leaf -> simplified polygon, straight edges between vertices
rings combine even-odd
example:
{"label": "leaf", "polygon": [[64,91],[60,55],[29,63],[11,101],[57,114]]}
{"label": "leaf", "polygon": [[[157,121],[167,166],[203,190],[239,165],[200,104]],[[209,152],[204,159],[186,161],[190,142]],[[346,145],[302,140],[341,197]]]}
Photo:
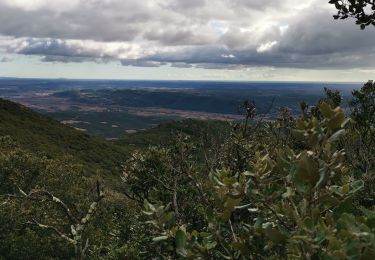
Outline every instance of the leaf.
{"label": "leaf", "polygon": [[294,195],[294,194],[293,190],[289,187],[288,186],[286,192],[282,194],[282,198],[283,198],[285,199],[290,197]]}
{"label": "leaf", "polygon": [[176,232],[175,240],[176,246],[177,249],[181,249],[185,247],[187,239],[185,232],[180,229]]}
{"label": "leaf", "polygon": [[144,200],[144,206],[147,212],[155,212],[156,210],[157,209],[153,206],[155,205],[153,205],[146,200]]}
{"label": "leaf", "polygon": [[312,219],[309,217],[307,217],[304,219],[304,223],[303,221],[305,228],[306,228],[310,230],[312,230],[314,228],[314,224]]}
{"label": "leaf", "polygon": [[330,106],[325,102],[322,102],[319,107],[320,112],[321,112],[324,117],[329,118],[333,117],[334,113]]}
{"label": "leaf", "polygon": [[183,256],[186,256],[186,252],[185,248],[187,241],[187,237],[185,233],[185,232],[180,229],[176,232],[175,239],[176,252],[180,255]]}
{"label": "leaf", "polygon": [[340,137],[344,135],[346,132],[346,130],[342,129],[338,131],[333,134],[328,140],[329,142],[333,142],[338,141]]}
{"label": "leaf", "polygon": [[333,130],[340,128],[343,123],[344,123],[346,118],[344,112],[340,110],[340,112],[337,112],[334,117],[329,120],[327,124],[330,129]]}
{"label": "leaf", "polygon": [[353,202],[354,201],[350,198],[348,199],[340,202],[340,203],[336,209],[334,211],[334,216],[336,220],[340,218],[344,213],[350,213],[354,211]]}
{"label": "leaf", "polygon": [[226,202],[224,206],[224,211],[221,215],[221,218],[223,222],[225,222],[229,220],[233,211],[234,211],[237,206],[241,203],[242,199],[233,199],[229,197]]}
{"label": "leaf", "polygon": [[320,176],[319,173],[318,165],[308,154],[306,151],[302,153],[301,152],[295,175],[297,182],[301,181],[307,184],[310,184],[311,187],[314,187],[318,181]]}
{"label": "leaf", "polygon": [[160,237],[156,237],[151,240],[156,243],[167,240],[168,238],[168,236],[158,236]]}
{"label": "leaf", "polygon": [[345,194],[349,193],[350,189],[350,185],[348,184],[344,184],[346,185],[342,186],[342,193]]}
{"label": "leaf", "polygon": [[265,227],[264,231],[266,236],[274,242],[277,243],[285,243],[287,239],[287,237],[283,234],[276,228],[275,228],[271,226],[273,225],[269,224]]}
{"label": "leaf", "polygon": [[320,175],[320,177],[315,187],[317,188],[321,188],[325,186],[329,178],[329,173],[328,175],[327,169],[326,167],[322,167],[319,171]]}
{"label": "leaf", "polygon": [[354,182],[351,185],[351,189],[350,193],[355,193],[359,191],[364,188],[364,181],[362,180],[358,180]]}

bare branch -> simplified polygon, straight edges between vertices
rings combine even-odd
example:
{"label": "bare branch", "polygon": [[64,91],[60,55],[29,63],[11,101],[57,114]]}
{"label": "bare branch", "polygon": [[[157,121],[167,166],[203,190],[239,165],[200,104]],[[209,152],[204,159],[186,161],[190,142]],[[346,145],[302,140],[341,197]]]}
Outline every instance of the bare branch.
{"label": "bare branch", "polygon": [[[75,218],[70,209],[64,202],[49,192],[45,190],[33,190],[25,197],[29,198],[33,198],[33,196],[37,195],[41,195],[46,197],[52,202],[59,206],[61,208],[72,223],[78,223],[78,220]],[[23,194],[27,194],[24,192],[23,192],[20,188],[20,192]]]}
{"label": "bare branch", "polygon": [[229,223],[233,238],[236,243],[238,241],[235,233],[234,230],[231,220],[229,219],[228,223]]}
{"label": "bare branch", "polygon": [[86,239],[85,245],[83,249],[82,248],[82,253],[84,256],[89,246],[89,239]]}
{"label": "bare branch", "polygon": [[69,236],[65,234],[57,229],[56,227],[39,223],[39,222],[34,219],[32,219],[32,221],[27,222],[24,224],[38,226],[39,228],[51,230],[55,232],[58,235],[66,240],[70,243],[74,244],[75,242],[74,240],[68,237]]}

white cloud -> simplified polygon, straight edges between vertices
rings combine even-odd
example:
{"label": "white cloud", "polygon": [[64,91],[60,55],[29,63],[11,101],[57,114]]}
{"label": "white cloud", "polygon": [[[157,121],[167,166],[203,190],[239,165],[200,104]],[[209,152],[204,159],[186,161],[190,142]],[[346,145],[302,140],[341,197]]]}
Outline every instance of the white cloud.
{"label": "white cloud", "polygon": [[236,56],[232,54],[227,55],[229,54],[222,54],[221,56],[222,58],[226,58],[231,59],[236,58]]}
{"label": "white cloud", "polygon": [[261,53],[269,51],[279,42],[276,41],[271,41],[273,42],[269,42],[261,44],[257,49],[256,49],[258,53]]}
{"label": "white cloud", "polygon": [[80,0],[68,0],[70,1],[62,0],[2,0],[5,4],[9,6],[19,8],[28,11],[34,11],[39,9],[43,9],[59,11],[63,11],[70,10],[75,7],[79,4]]}

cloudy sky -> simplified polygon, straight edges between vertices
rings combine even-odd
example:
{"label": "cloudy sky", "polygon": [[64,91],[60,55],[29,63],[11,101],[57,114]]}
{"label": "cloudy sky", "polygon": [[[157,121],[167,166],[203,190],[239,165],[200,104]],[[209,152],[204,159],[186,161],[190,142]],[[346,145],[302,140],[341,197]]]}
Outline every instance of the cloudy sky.
{"label": "cloudy sky", "polygon": [[352,20],[338,21],[333,20],[334,7],[328,4],[328,0],[62,0],[0,0],[0,76],[67,78],[140,79],[222,80],[319,81],[365,81],[375,77],[375,29],[370,27],[364,31],[359,30]]}

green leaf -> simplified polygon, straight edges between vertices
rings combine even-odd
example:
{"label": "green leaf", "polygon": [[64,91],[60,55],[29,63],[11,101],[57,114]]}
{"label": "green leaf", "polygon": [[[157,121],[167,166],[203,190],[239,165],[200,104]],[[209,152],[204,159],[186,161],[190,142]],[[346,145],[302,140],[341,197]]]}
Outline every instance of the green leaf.
{"label": "green leaf", "polygon": [[277,228],[272,227],[272,225],[270,224],[266,226],[264,230],[266,236],[274,242],[277,243],[285,243],[287,239],[287,236],[286,236],[280,232]]}
{"label": "green leaf", "polygon": [[345,194],[349,193],[350,189],[350,185],[348,184],[344,184],[346,185],[343,185],[341,190],[343,194]]}
{"label": "green leaf", "polygon": [[346,130],[342,129],[338,131],[333,134],[328,140],[330,142],[334,142],[339,140],[339,138],[343,136],[346,132]]}
{"label": "green leaf", "polygon": [[242,199],[242,198],[237,199],[233,199],[229,197],[226,202],[224,206],[224,211],[221,215],[221,218],[223,222],[225,222],[229,220],[233,211],[234,211],[237,206],[241,203]]}
{"label": "green leaf", "polygon": [[359,191],[364,188],[364,181],[362,180],[358,180],[354,182],[351,185],[351,189],[350,193],[355,193]]}
{"label": "green leaf", "polygon": [[300,154],[300,156],[295,176],[297,179],[297,181],[301,181],[307,184],[310,184],[311,187],[314,187],[318,181],[320,176],[318,166],[318,164],[309,156],[307,152],[304,152]]}
{"label": "green leaf", "polygon": [[328,126],[331,130],[335,130],[336,129],[341,128],[341,126],[345,121],[346,118],[344,112],[340,110],[340,111],[335,114],[334,117],[329,120],[327,124],[328,124]]}
{"label": "green leaf", "polygon": [[164,241],[168,239],[168,236],[158,236],[160,237],[156,237],[151,240],[156,243],[159,242]]}
{"label": "green leaf", "polygon": [[282,194],[282,198],[283,198],[285,199],[290,197],[294,195],[294,194],[293,190],[289,187],[288,186],[286,192]]}
{"label": "green leaf", "polygon": [[320,112],[321,112],[324,117],[329,118],[333,117],[334,113],[330,106],[325,102],[322,102],[319,107]]}
{"label": "green leaf", "polygon": [[312,219],[309,217],[307,217],[304,219],[304,223],[303,221],[305,228],[306,228],[310,230],[312,230],[314,228],[314,224]]}
{"label": "green leaf", "polygon": [[339,206],[334,210],[334,215],[335,219],[339,219],[340,218],[342,214],[346,213],[350,213],[354,211],[353,200],[350,198],[345,200],[341,202],[340,202]]}
{"label": "green leaf", "polygon": [[144,206],[147,212],[155,212],[156,210],[157,209],[153,206],[155,205],[153,205],[146,200],[144,200]]}
{"label": "green leaf", "polygon": [[180,229],[176,232],[175,240],[176,246],[177,249],[181,249],[185,248],[186,243],[187,239],[185,232]]}
{"label": "green leaf", "polygon": [[187,241],[187,237],[185,233],[185,232],[180,229],[176,232],[175,239],[176,252],[180,255],[183,256],[186,256],[186,252],[185,248]]}
{"label": "green leaf", "polygon": [[320,177],[315,187],[317,188],[321,188],[325,186],[329,178],[329,175],[326,167],[322,167],[319,171],[320,175]]}

